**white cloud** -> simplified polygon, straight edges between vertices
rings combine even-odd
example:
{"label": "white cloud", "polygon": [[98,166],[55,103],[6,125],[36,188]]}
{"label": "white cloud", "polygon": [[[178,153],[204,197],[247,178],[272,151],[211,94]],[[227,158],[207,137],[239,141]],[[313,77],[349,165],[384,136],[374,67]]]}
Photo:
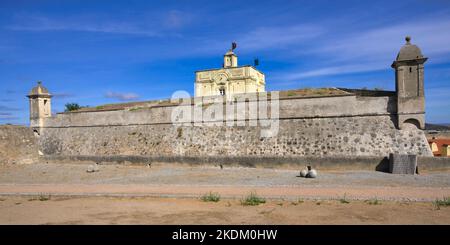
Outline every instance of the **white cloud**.
{"label": "white cloud", "polygon": [[0,120],[8,121],[12,120],[16,120],[20,118],[12,114],[2,113],[0,113]]}
{"label": "white cloud", "polygon": [[[364,31],[357,30],[343,35],[332,35],[342,30],[328,30],[326,35],[334,36],[331,40],[320,36],[312,41],[313,45],[307,50],[293,51],[290,57],[309,56],[314,59],[315,64],[314,69],[308,70],[297,68],[275,76],[280,79],[293,80],[312,77],[317,77],[331,75],[346,74],[390,69],[390,65],[395,58],[402,45],[405,43],[404,37],[408,35],[412,36],[412,43],[418,45],[421,49],[424,55],[430,58],[428,63],[436,64],[450,61],[450,22],[450,18],[446,16],[436,16],[432,19],[418,20],[405,23],[399,23],[388,26],[384,26]],[[299,48],[291,47],[292,50],[299,50]],[[326,42],[319,40],[325,38]]]}
{"label": "white cloud", "polygon": [[74,95],[70,93],[60,92],[62,93],[52,93],[53,97],[56,98],[69,98],[74,97]]}
{"label": "white cloud", "polygon": [[233,41],[237,42],[237,53],[242,54],[258,51],[268,52],[275,50],[289,49],[301,43],[304,43],[320,36],[325,31],[319,25],[301,24],[302,25],[279,26],[261,26],[247,32],[245,29],[237,29],[235,33],[224,33],[219,34],[217,38],[212,38],[204,36],[197,37],[191,49],[184,49],[177,53],[177,55],[190,56],[194,55],[197,56],[216,54],[220,52],[225,53],[230,48],[232,40]]}
{"label": "white cloud", "polygon": [[178,28],[182,27],[191,21],[191,16],[181,11],[176,10],[172,10],[168,12],[163,19],[163,22],[166,27],[171,28]]}
{"label": "white cloud", "polygon": [[19,111],[20,109],[7,106],[0,105],[0,111]]}
{"label": "white cloud", "polygon": [[127,101],[134,100],[140,98],[140,96],[134,93],[124,93],[110,92],[110,91],[105,94],[106,99],[107,98],[110,98],[117,99],[121,101]]}
{"label": "white cloud", "polygon": [[446,16],[444,17],[438,17],[431,19],[419,20],[377,28],[363,32],[356,32],[344,38],[327,42],[328,45],[321,45],[311,52],[328,56],[339,61],[346,60],[356,60],[361,59],[365,61],[370,60],[391,60],[395,58],[400,46],[404,44],[404,37],[408,35],[412,37],[412,43],[417,44],[422,50],[426,56],[440,56],[450,52],[450,25],[450,18]]}
{"label": "white cloud", "polygon": [[325,31],[320,26],[312,25],[295,25],[293,26],[265,27],[261,27],[254,30],[242,36],[237,38],[237,41],[241,43],[245,50],[258,50],[270,48],[283,49],[288,48],[289,45],[293,45],[310,40],[319,36]]}
{"label": "white cloud", "polygon": [[289,72],[279,76],[278,79],[294,80],[299,79],[311,77],[323,76],[332,75],[342,74],[357,73],[370,71],[388,69],[385,67],[383,67],[376,64],[372,64],[368,63],[369,64],[356,64],[340,66],[336,66],[323,68],[312,70],[301,72]]}
{"label": "white cloud", "polygon": [[92,20],[80,19],[73,19],[68,18],[63,20],[61,19],[53,19],[43,16],[30,15],[22,18],[19,22],[5,27],[10,30],[21,31],[71,31],[94,32],[116,34],[123,34],[140,35],[154,37],[161,36],[161,33],[154,28],[133,23],[123,22],[108,22],[91,19]]}

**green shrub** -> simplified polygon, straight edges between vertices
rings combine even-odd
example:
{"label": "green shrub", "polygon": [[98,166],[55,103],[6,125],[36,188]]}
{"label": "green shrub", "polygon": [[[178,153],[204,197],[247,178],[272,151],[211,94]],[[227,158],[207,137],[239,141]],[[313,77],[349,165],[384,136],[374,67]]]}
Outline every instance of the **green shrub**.
{"label": "green shrub", "polygon": [[218,193],[214,193],[210,192],[206,194],[204,194],[201,198],[201,200],[205,202],[216,202],[220,201],[220,195]]}
{"label": "green shrub", "polygon": [[78,110],[82,108],[79,104],[75,103],[66,103],[65,106],[65,112],[74,111]]}
{"label": "green shrub", "polygon": [[253,192],[251,194],[246,197],[242,200],[241,199],[241,204],[245,206],[257,206],[257,205],[265,203],[267,201],[264,198],[257,196],[257,194]]}
{"label": "green shrub", "polygon": [[347,204],[351,202],[346,199],[346,194],[344,194],[344,197],[340,199],[340,203],[345,204]]}
{"label": "green shrub", "polygon": [[39,197],[39,201],[46,201],[50,200],[50,196],[48,195],[49,196],[45,195],[40,195]]}
{"label": "green shrub", "polygon": [[441,208],[439,207],[443,206],[445,207],[450,206],[450,197],[445,197],[442,199],[438,199],[433,203],[437,206],[435,207]]}
{"label": "green shrub", "polygon": [[376,198],[373,199],[364,201],[368,204],[371,205],[381,205],[381,201],[380,201]]}
{"label": "green shrub", "polygon": [[128,110],[130,111],[136,111],[144,109],[143,107],[134,107],[130,109]]}

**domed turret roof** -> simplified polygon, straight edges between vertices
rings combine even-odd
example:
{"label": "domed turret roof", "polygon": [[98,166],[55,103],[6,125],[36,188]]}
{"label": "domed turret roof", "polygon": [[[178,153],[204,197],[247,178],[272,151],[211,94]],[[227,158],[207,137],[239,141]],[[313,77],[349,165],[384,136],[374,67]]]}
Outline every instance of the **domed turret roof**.
{"label": "domed turret roof", "polygon": [[396,60],[398,61],[411,60],[420,59],[424,58],[421,51],[419,47],[410,43],[411,38],[408,36],[404,39],[406,40],[406,44],[401,48],[397,56]]}
{"label": "domed turret roof", "polygon": [[229,56],[232,55],[236,56],[236,54],[232,51],[234,50],[230,50],[226,52],[225,56]]}
{"label": "domed turret roof", "polygon": [[50,96],[50,94],[48,90],[48,89],[43,86],[42,87],[42,82],[39,81],[37,86],[33,88],[32,89],[29,94],[28,96],[34,96],[43,95]]}

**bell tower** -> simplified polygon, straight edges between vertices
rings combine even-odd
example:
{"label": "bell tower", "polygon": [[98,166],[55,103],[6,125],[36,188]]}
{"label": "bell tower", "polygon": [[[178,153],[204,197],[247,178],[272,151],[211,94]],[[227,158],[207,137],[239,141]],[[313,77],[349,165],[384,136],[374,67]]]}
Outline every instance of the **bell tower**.
{"label": "bell tower", "polygon": [[424,63],[429,59],[423,56],[419,47],[415,45],[411,44],[411,39],[408,35],[405,39],[406,43],[400,50],[395,61],[393,63],[391,67],[395,69],[397,104],[397,110],[398,128],[407,130],[416,128],[423,129],[425,128],[425,109],[424,86]]}
{"label": "bell tower", "polygon": [[51,117],[51,100],[52,96],[45,87],[42,86],[42,82],[39,80],[37,86],[33,88],[27,96],[29,98],[30,116],[30,127],[34,128],[38,128],[42,127],[44,122],[44,118]]}
{"label": "bell tower", "polygon": [[237,67],[238,65],[237,55],[234,53],[234,49],[238,46],[237,45],[234,41],[232,44],[232,47],[224,56],[223,68],[228,68]]}

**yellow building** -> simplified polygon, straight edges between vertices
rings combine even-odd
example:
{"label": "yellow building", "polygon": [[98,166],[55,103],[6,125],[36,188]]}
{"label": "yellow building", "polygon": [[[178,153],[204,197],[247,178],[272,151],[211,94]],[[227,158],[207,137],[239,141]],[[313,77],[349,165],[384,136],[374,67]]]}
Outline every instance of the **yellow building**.
{"label": "yellow building", "polygon": [[438,152],[439,150],[437,145],[436,142],[430,142],[429,144],[432,152],[435,153],[433,152]]}
{"label": "yellow building", "polygon": [[442,146],[441,155],[441,156],[448,157],[450,157],[450,145],[445,144]]}
{"label": "yellow building", "polygon": [[246,93],[265,92],[265,75],[254,67],[250,65],[238,66],[238,59],[234,51],[234,47],[228,51],[224,56],[223,68],[196,71],[195,88],[195,96],[216,96],[218,95],[227,96],[227,98],[234,94]]}

